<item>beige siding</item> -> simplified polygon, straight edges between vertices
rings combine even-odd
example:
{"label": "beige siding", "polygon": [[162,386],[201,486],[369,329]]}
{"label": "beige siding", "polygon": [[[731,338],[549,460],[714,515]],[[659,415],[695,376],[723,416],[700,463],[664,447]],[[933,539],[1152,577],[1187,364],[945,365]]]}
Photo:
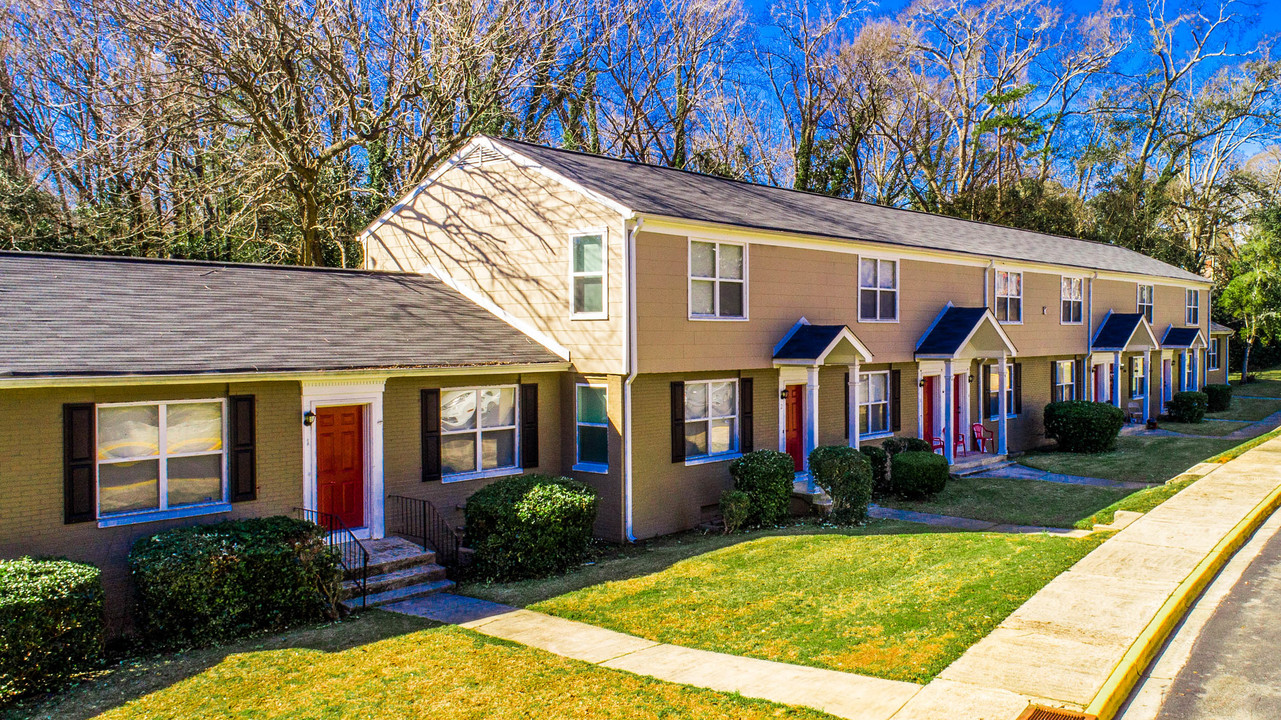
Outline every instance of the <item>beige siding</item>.
{"label": "beige siding", "polygon": [[[622,438],[623,418],[623,376],[614,375],[598,376],[567,374],[561,374],[563,409],[561,415],[563,424],[560,441],[563,474],[584,482],[596,490],[598,498],[598,510],[595,532],[598,537],[620,542],[625,539],[624,468],[624,447]],[[578,383],[605,385],[607,390],[607,414],[609,422],[608,443],[608,471],[603,473],[573,470],[577,460],[576,389]]]}
{"label": "beige siding", "polygon": [[[430,265],[480,293],[512,315],[531,324],[570,350],[578,370],[595,373],[625,373],[623,343],[625,333],[622,218],[617,212],[533,170],[523,169],[505,161],[461,166],[446,171],[386,223],[380,226],[366,243],[366,262],[370,268],[421,272]],[[606,228],[608,235],[608,320],[570,320],[569,237],[573,232]]]}
{"label": "beige siding", "polygon": [[[1082,300],[1082,324],[1063,324],[1061,310],[1061,281],[1064,276],[1059,274],[1025,272],[1023,274],[1023,322],[1002,325],[1016,348],[1019,356],[1030,357],[1069,352],[1083,352],[1088,345],[1090,329],[1084,320],[1088,314],[1088,296]],[[946,266],[940,266],[937,272],[946,272]],[[994,298],[994,288],[990,288],[989,296]],[[1069,273],[1073,277],[1081,276]]]}

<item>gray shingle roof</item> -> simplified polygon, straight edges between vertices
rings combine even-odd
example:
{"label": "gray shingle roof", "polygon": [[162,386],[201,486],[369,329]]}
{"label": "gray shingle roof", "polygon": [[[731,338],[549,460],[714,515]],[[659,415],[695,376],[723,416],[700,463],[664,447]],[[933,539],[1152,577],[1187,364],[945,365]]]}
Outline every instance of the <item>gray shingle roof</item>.
{"label": "gray shingle roof", "polygon": [[1229,327],[1211,320],[1209,324],[1209,330],[1212,335],[1217,334],[1234,334],[1236,331]]}
{"label": "gray shingle roof", "polygon": [[0,375],[39,376],[303,371],[378,368],[417,368],[562,362],[552,352],[432,277],[409,274],[250,265],[0,252]]}
{"label": "gray shingle roof", "polygon": [[1162,348],[1190,348],[1195,342],[1200,329],[1194,327],[1184,328],[1169,327],[1161,341]]}
{"label": "gray shingle roof", "polygon": [[1110,313],[1097,332],[1092,345],[1092,350],[1104,350],[1125,349],[1144,317],[1143,313]]}
{"label": "gray shingle roof", "polygon": [[1205,282],[1204,278],[1155,259],[1118,246],[1034,232],[857,201],[709,176],[685,171],[535,145],[512,140],[490,139],[638,213],[849,240],[858,240],[992,257]]}

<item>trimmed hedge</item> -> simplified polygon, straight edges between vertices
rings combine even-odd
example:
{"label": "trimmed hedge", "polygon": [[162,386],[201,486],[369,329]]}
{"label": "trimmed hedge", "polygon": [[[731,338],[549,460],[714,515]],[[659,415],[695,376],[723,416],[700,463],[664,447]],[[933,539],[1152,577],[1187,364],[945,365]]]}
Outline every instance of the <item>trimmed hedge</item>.
{"label": "trimmed hedge", "polygon": [[881,447],[865,445],[858,449],[869,461],[872,474],[872,491],[874,497],[883,497],[889,493],[888,478],[889,456]]}
{"label": "trimmed hedge", "polygon": [[75,675],[92,669],[100,663],[104,637],[103,611],[104,606],[100,572],[95,566],[64,560],[22,558],[0,562],[0,703],[15,696],[58,689]]}
{"label": "trimmed hedge", "polygon": [[882,441],[881,446],[889,458],[892,458],[906,449],[904,440],[897,437],[889,437]]}
{"label": "trimmed hedge", "polygon": [[904,451],[917,452],[933,452],[933,448],[930,442],[920,438],[912,437],[902,439]]}
{"label": "trimmed hedge", "polygon": [[751,512],[751,498],[745,491],[730,489],[724,491],[721,496],[719,505],[726,534],[731,534],[739,531],[750,516]]}
{"label": "trimmed hedge", "polygon": [[870,461],[858,450],[845,446],[824,446],[814,449],[809,456],[809,466],[816,485],[823,489],[832,500],[831,519],[838,524],[856,524],[866,520],[872,496],[872,471]]}
{"label": "trimmed hedge", "polygon": [[1051,402],[1045,407],[1044,422],[1046,437],[1057,440],[1059,451],[1081,453],[1098,453],[1113,449],[1125,419],[1124,411],[1110,404],[1080,400]]}
{"label": "trimmed hedge", "polygon": [[1210,384],[1203,387],[1203,391],[1207,396],[1208,401],[1207,408],[1207,412],[1221,412],[1229,410],[1232,396],[1232,386],[1225,384]]}
{"label": "trimmed hedge", "polygon": [[747,520],[747,525],[774,525],[787,518],[795,477],[795,462],[789,454],[773,450],[756,450],[734,460],[729,467],[735,488],[748,494],[751,499],[751,511]]}
{"label": "trimmed hedge", "polygon": [[1167,404],[1167,413],[1172,421],[1186,423],[1202,423],[1209,404],[1209,396],[1203,392],[1186,391],[1175,393]]}
{"label": "trimmed hedge", "polygon": [[894,456],[891,460],[890,486],[893,494],[908,499],[921,499],[937,494],[944,489],[949,478],[948,462],[943,456],[931,452],[915,451],[905,451]]}
{"label": "trimmed hedge", "polygon": [[259,632],[279,630],[295,624],[337,617],[341,575],[337,554],[325,544],[325,531],[317,524],[280,516],[181,527],[139,539],[133,545],[129,559],[139,602],[138,622],[142,636],[159,647],[203,646]]}
{"label": "trimmed hedge", "polygon": [[501,479],[477,491],[468,498],[465,509],[466,545],[474,549],[474,572],[488,580],[502,580],[537,577],[563,572],[582,561],[588,549],[597,512],[598,500],[595,491],[584,483],[564,477],[533,474]]}

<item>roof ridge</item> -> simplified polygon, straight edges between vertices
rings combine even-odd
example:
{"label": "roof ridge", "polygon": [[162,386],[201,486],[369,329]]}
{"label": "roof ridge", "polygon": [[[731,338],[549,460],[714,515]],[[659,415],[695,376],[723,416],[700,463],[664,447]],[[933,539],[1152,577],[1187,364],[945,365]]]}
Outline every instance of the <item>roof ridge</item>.
{"label": "roof ridge", "polygon": [[257,269],[338,274],[373,275],[429,277],[423,274],[406,271],[297,265],[179,258],[159,258],[125,255],[98,255],[83,253],[65,253],[42,251],[0,250],[0,257],[29,258],[69,261],[109,262],[182,266]]}

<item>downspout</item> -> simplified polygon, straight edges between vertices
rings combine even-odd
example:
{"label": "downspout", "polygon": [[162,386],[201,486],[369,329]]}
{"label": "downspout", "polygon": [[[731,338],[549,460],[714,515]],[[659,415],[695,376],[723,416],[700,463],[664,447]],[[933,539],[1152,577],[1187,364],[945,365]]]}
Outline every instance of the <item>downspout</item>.
{"label": "downspout", "polygon": [[991,279],[990,274],[994,267],[994,260],[990,260],[989,265],[984,268],[983,297],[984,307],[990,309],[991,305],[989,296],[991,283]]}
{"label": "downspout", "polygon": [[638,373],[637,350],[636,256],[635,245],[636,237],[644,222],[643,217],[634,217],[634,222],[629,233],[625,228],[629,219],[625,219],[624,227],[626,275],[627,281],[627,303],[626,362],[628,373],[624,385],[624,512],[625,538],[627,542],[635,542],[633,519],[633,498],[632,385]]}

